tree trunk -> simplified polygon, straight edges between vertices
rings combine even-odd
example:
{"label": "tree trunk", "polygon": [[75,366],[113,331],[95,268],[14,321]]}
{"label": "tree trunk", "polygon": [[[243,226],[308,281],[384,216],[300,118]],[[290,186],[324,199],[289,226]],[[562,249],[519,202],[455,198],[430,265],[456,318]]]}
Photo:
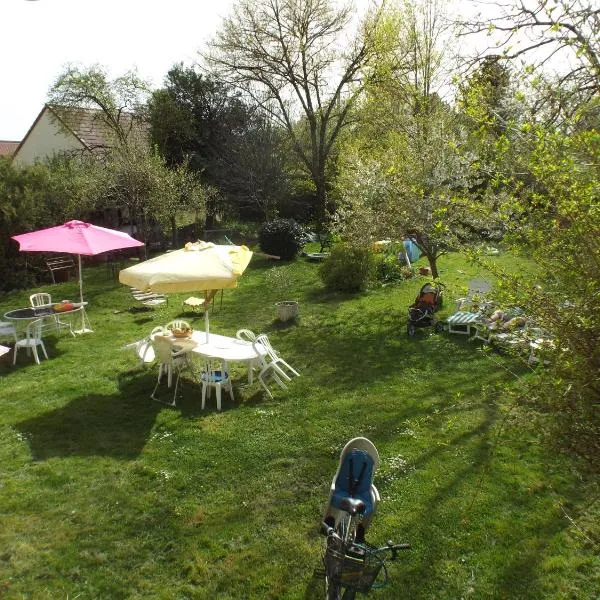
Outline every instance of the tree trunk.
{"label": "tree trunk", "polygon": [[426,253],[426,256],[428,260],[430,266],[432,278],[434,279],[438,278],[439,275],[437,267],[437,258],[435,254],[432,254]]}
{"label": "tree trunk", "polygon": [[315,189],[315,216],[318,233],[325,230],[325,224],[327,220],[327,214],[328,210],[327,201],[327,192],[325,176],[324,172],[323,172],[314,177]]}
{"label": "tree trunk", "polygon": [[175,215],[171,216],[171,237],[172,237],[171,241],[172,245],[171,247],[175,249],[176,248],[178,247],[177,231],[177,227],[176,220]]}

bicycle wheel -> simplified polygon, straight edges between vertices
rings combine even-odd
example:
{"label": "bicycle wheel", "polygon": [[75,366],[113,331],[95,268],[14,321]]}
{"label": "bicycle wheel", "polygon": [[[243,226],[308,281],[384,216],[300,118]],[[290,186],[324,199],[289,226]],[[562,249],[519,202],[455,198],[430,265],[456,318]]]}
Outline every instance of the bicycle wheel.
{"label": "bicycle wheel", "polygon": [[343,589],[340,583],[331,581],[326,574],[325,579],[325,600],[342,600],[342,593]]}

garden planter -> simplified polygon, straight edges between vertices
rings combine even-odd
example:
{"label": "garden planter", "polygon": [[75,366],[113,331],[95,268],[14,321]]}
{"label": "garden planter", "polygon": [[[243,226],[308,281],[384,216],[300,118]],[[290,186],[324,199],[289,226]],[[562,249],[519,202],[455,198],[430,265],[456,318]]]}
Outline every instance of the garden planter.
{"label": "garden planter", "polygon": [[297,318],[299,314],[299,305],[297,301],[282,301],[276,303],[276,307],[278,319],[283,322],[293,319]]}

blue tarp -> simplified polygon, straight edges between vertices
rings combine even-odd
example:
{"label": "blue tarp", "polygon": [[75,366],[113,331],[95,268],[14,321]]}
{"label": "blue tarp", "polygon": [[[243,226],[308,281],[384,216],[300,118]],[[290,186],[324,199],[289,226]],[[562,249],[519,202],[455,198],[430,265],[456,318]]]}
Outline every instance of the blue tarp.
{"label": "blue tarp", "polygon": [[415,262],[421,256],[421,252],[415,243],[410,239],[404,239],[403,242],[404,248],[410,262]]}

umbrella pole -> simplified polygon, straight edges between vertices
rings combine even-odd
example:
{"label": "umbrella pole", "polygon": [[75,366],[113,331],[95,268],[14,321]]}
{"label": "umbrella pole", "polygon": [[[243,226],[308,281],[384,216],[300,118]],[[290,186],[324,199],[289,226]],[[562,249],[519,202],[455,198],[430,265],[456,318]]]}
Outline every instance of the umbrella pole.
{"label": "umbrella pole", "polygon": [[83,304],[83,295],[82,288],[83,284],[82,275],[82,267],[81,256],[82,255],[78,254],[78,267],[79,281],[80,301],[81,305],[80,309],[81,313],[81,328],[78,330],[76,330],[72,333],[79,334],[93,332],[85,311],[85,307]]}
{"label": "umbrella pole", "polygon": [[206,342],[207,344],[209,341],[209,316],[208,312],[209,308],[209,291],[205,290],[204,294],[205,298],[204,309],[205,324]]}
{"label": "umbrella pole", "polygon": [[82,255],[78,254],[78,268],[79,284],[80,298],[80,302],[83,303],[83,295],[82,288],[83,284],[82,275],[82,267],[81,256]]}

